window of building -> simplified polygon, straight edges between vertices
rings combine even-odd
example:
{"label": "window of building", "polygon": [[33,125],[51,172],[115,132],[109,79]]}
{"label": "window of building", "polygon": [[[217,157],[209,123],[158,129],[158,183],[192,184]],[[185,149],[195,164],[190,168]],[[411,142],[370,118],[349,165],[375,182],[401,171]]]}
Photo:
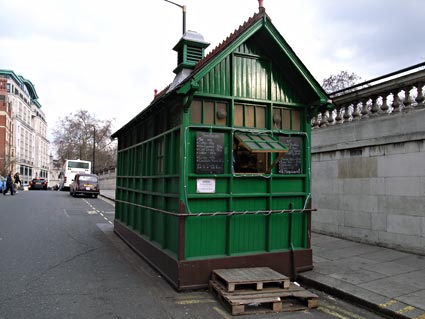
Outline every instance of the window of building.
{"label": "window of building", "polygon": [[262,105],[243,104],[239,103],[235,103],[234,108],[234,126],[243,127],[262,128],[266,128],[266,106]]}
{"label": "window of building", "polygon": [[227,125],[227,117],[228,112],[227,107],[227,103],[220,101],[208,101],[194,100],[191,105],[191,123],[196,124],[219,125]]}
{"label": "window of building", "polygon": [[[288,150],[288,149],[282,142],[268,134],[236,133],[235,132],[233,144],[233,168],[235,173],[270,173],[279,160]],[[273,162],[274,163],[270,163],[273,153],[277,153]]]}
{"label": "window of building", "polygon": [[299,110],[292,109],[280,107],[273,107],[273,128],[276,129],[290,131],[301,131],[301,114]]}

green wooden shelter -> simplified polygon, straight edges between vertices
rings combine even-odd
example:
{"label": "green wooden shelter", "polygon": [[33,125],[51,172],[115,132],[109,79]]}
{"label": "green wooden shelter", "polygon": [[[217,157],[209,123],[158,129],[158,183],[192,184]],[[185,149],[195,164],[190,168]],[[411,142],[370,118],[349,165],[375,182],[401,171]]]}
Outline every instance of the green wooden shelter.
{"label": "green wooden shelter", "polygon": [[204,50],[208,45],[199,33],[187,31],[174,48],[177,52],[178,62],[173,83],[156,95],[150,105],[113,135],[118,141],[116,204],[114,231],[120,236],[178,289],[188,289],[206,287],[212,269],[243,267],[269,267],[288,276],[312,268],[312,252],[310,244],[311,201],[310,194],[310,156],[311,132],[310,121],[318,108],[326,107],[329,98],[273,25],[261,4],[259,12],[255,14],[205,57]]}

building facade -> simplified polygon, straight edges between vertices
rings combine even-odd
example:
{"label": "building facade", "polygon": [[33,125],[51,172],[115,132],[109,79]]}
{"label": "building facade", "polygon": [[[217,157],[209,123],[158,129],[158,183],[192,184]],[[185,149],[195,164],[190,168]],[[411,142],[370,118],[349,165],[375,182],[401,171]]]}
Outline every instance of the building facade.
{"label": "building facade", "polygon": [[47,124],[44,113],[41,109],[41,105],[38,101],[38,96],[32,83],[28,80],[10,70],[0,70],[0,174],[5,176],[8,171],[19,172],[22,180],[25,184],[35,177],[41,177],[48,178],[49,164],[49,142],[47,138]]}

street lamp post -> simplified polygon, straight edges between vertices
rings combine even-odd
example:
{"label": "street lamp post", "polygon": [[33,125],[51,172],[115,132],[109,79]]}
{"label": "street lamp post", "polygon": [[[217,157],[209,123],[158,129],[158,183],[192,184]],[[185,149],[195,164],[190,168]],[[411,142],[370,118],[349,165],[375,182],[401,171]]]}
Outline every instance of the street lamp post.
{"label": "street lamp post", "polygon": [[186,30],[186,7],[185,5],[181,5],[176,3],[172,1],[167,0],[163,0],[177,6],[181,8],[182,9],[183,19],[183,35],[185,34]]}
{"label": "street lamp post", "polygon": [[93,126],[93,145],[92,162],[92,172],[94,175],[95,171],[95,148],[96,132],[96,128],[97,127]]}

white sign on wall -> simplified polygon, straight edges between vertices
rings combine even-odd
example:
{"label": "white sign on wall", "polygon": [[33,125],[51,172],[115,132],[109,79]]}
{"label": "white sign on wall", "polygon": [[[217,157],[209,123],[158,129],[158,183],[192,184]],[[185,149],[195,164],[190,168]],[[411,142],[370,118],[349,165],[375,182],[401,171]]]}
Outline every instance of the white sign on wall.
{"label": "white sign on wall", "polygon": [[197,179],[197,193],[215,193],[216,181],[215,179]]}

